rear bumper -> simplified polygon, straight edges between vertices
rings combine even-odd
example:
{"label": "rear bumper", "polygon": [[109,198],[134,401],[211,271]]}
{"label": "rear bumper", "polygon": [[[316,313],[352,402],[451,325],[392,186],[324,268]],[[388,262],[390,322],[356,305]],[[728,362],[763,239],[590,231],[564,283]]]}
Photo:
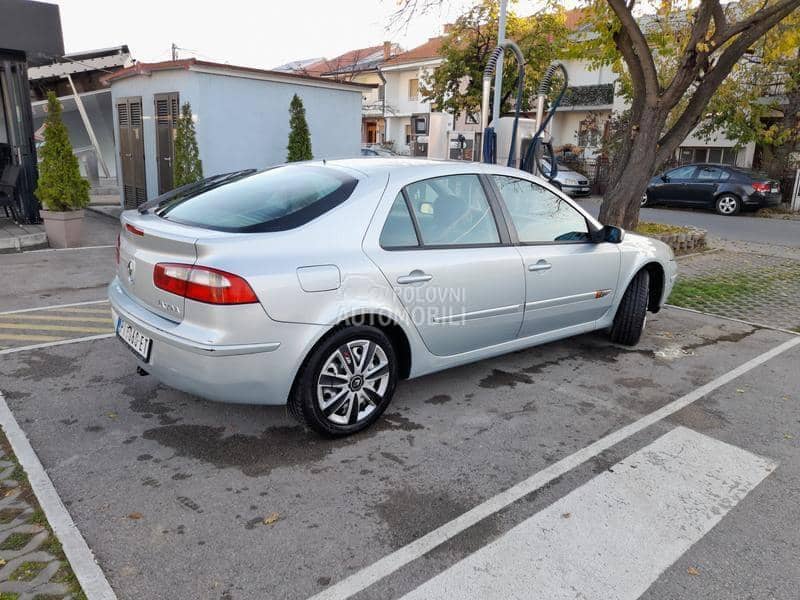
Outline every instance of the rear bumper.
{"label": "rear bumper", "polygon": [[180,326],[151,312],[138,304],[126,293],[116,279],[109,285],[108,294],[115,322],[120,316],[153,340],[149,360],[145,361],[131,351],[132,356],[139,366],[167,386],[213,401],[250,404],[281,405],[286,403],[295,375],[307,352],[313,344],[324,332],[324,326],[274,322],[274,337],[260,344],[214,345],[179,335]]}
{"label": "rear bumper", "polygon": [[743,203],[745,206],[761,208],[779,206],[782,200],[782,193],[764,193],[754,192],[744,199]]}

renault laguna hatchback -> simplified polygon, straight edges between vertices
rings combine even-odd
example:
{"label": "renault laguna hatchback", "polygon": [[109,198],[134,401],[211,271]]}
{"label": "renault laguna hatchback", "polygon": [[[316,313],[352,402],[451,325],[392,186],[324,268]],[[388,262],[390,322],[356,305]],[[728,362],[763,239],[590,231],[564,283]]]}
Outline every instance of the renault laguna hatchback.
{"label": "renault laguna hatchback", "polygon": [[246,171],[211,178],[179,189],[122,214],[117,256],[118,270],[108,289],[120,341],[128,347],[139,368],[170,386],[210,400],[287,406],[294,417],[325,435],[346,435],[370,426],[388,406],[399,381],[589,331],[607,329],[614,343],[637,344],[645,324],[646,311],[658,311],[671,291],[677,269],[671,250],[660,242],[601,225],[556,188],[526,173],[493,165],[401,159],[364,158],[351,160],[296,163],[258,172]]}

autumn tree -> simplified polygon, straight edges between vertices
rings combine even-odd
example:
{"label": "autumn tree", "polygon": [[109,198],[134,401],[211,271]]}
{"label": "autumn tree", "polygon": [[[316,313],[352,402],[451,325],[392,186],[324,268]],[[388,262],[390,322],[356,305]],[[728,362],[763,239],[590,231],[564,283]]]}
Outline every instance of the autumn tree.
{"label": "autumn tree", "polygon": [[[582,58],[596,63],[617,64],[630,80],[629,117],[624,120],[623,141],[610,170],[608,185],[600,211],[600,221],[633,229],[638,223],[640,200],[655,167],[673,156],[679,145],[704,120],[710,101],[737,63],[763,36],[800,6],[800,0],[747,0],[723,5],[720,0],[663,0],[637,5],[636,0],[584,0],[590,34],[584,37]],[[417,14],[442,0],[400,0],[400,11],[406,14]],[[656,12],[656,32],[646,32],[640,24],[640,18],[654,8]],[[560,3],[550,0],[548,10],[557,10]]]}
{"label": "autumn tree", "polygon": [[762,41],[740,60],[710,102],[707,117],[700,130],[700,134],[709,137],[718,131],[723,131],[727,137],[741,144],[755,142],[763,149],[762,166],[772,177],[779,178],[789,170],[791,153],[800,148],[800,12],[796,11],[765,35]]}
{"label": "autumn tree", "polygon": [[655,26],[650,30],[644,25],[649,19],[634,16],[635,0],[590,0],[588,13],[596,35],[586,43],[595,61],[621,62],[630,83],[630,116],[622,133],[624,141],[612,165],[607,190],[599,213],[602,222],[633,229],[638,223],[640,200],[655,167],[673,156],[680,144],[704,119],[711,99],[743,56],[769,31],[800,6],[800,0],[745,0],[723,6],[719,0],[701,0],[697,3],[663,0],[650,20]]}
{"label": "autumn tree", "polygon": [[[499,15],[498,4],[495,0],[483,0],[457,19],[444,37],[440,51],[444,62],[421,82],[421,95],[439,110],[445,110],[456,115],[475,112],[481,107],[483,73],[490,55],[497,45],[497,36]],[[564,46],[567,33],[563,9],[556,9],[533,17],[520,17],[511,12],[507,16],[507,38],[515,41],[520,48],[526,61],[525,91],[523,96],[525,109],[530,109],[540,77]],[[508,108],[515,97],[518,68],[507,52],[507,62],[503,72],[503,107]]]}

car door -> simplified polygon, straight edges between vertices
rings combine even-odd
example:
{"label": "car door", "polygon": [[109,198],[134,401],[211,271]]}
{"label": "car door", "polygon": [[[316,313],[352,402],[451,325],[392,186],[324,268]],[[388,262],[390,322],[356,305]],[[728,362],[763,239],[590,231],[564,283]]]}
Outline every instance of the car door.
{"label": "car door", "polygon": [[688,189],[689,184],[692,180],[696,167],[693,165],[686,165],[667,172],[652,185],[648,192],[656,201],[671,204],[685,204],[691,202]]}
{"label": "car door", "polygon": [[404,306],[426,346],[433,354],[444,356],[462,353],[515,339],[522,320],[524,293],[523,267],[519,254],[511,244],[501,216],[498,228],[499,207],[484,189],[485,182],[475,174],[456,174],[416,182],[406,186],[396,194],[383,224],[378,244],[364,248],[383,273]]}
{"label": "car door", "polygon": [[602,317],[612,307],[617,288],[621,258],[618,244],[591,242],[587,218],[567,200],[537,183],[525,179],[496,175],[492,179],[505,208],[512,233],[517,239],[517,248],[523,259],[526,277],[525,308],[520,338],[592,323]]}
{"label": "car door", "polygon": [[713,201],[723,174],[723,170],[719,167],[711,165],[698,166],[693,179],[689,186],[693,203],[705,205],[711,205]]}

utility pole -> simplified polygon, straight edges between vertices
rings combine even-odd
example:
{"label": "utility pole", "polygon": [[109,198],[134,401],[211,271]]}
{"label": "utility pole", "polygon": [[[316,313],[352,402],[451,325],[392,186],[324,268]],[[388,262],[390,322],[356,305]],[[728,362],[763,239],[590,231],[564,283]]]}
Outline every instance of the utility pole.
{"label": "utility pole", "polygon": [[[495,74],[494,93],[494,102],[492,112],[492,122],[495,129],[499,126],[499,120],[502,98],[502,84],[503,70],[504,52],[501,52],[497,65]],[[507,0],[500,0],[499,24],[498,31],[498,45],[501,45],[505,40],[507,5]]]}
{"label": "utility pole", "polygon": [[172,43],[171,47],[172,61],[177,61],[178,59],[178,48],[176,44]]}

